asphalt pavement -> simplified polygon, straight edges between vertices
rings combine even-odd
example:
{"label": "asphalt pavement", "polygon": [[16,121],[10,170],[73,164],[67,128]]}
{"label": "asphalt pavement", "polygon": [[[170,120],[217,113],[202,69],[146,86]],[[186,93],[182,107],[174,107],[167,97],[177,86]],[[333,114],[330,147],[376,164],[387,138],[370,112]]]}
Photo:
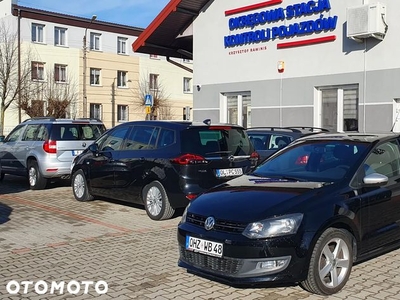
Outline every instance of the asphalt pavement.
{"label": "asphalt pavement", "polygon": [[253,299],[284,300],[307,299],[400,299],[400,249],[354,266],[349,282],[340,293],[327,297],[316,296],[303,290],[299,286],[238,289],[190,274],[177,266],[178,252],[176,237],[176,228],[180,218],[179,212],[172,219],[164,221],[151,221],[142,207],[103,199],[82,203],[75,200],[68,182],[55,183],[45,190],[37,191],[29,190],[26,179],[12,176],[5,176],[4,182],[0,182],[0,299],[174,299],[199,299],[203,300],[220,299],[233,299],[248,300]]}

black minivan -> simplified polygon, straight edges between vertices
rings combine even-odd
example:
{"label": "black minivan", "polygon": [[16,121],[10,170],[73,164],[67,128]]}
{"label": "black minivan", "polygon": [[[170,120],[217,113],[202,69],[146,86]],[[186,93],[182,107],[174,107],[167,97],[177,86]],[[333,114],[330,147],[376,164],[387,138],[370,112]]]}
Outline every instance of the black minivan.
{"label": "black minivan", "polygon": [[242,126],[227,124],[219,124],[213,125],[208,119],[201,123],[195,123],[187,121],[134,121],[121,124],[109,130],[73,161],[71,168],[72,182],[72,187],[75,198],[79,201],[93,200],[93,196],[101,196],[136,203],[143,203],[150,218],[154,220],[161,220],[171,218],[177,208],[185,207],[189,201],[195,198],[204,191],[212,187],[253,170],[257,164],[259,157]]}

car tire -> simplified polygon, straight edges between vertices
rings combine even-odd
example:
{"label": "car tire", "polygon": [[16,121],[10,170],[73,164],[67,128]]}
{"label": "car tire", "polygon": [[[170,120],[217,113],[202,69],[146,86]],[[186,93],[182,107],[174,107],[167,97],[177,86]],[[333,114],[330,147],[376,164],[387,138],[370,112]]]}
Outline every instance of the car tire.
{"label": "car tire", "polygon": [[350,275],[353,263],[353,237],[348,231],[341,229],[329,228],[321,234],[316,243],[313,250],[310,261],[307,279],[299,284],[304,289],[312,293],[323,295],[330,295],[336,293],[342,289],[347,282]]}
{"label": "car tire", "polygon": [[175,208],[171,207],[168,196],[162,184],[158,181],[153,181],[144,187],[142,197],[146,211],[149,217],[154,220],[163,220],[171,218],[175,212]]}
{"label": "car tire", "polygon": [[34,160],[30,160],[28,164],[28,177],[30,188],[30,189],[35,190],[39,190],[44,189],[47,185],[47,179],[43,177],[38,166],[38,162]]}
{"label": "car tire", "polygon": [[81,202],[93,200],[94,197],[90,194],[88,187],[87,181],[83,171],[82,170],[78,170],[73,174],[71,182],[73,193],[76,200]]}

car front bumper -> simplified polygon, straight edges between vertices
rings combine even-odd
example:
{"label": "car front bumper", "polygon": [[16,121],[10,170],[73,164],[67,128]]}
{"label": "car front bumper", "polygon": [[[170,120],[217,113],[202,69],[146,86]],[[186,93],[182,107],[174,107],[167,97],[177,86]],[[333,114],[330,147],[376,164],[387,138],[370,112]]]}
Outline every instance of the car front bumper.
{"label": "car front bumper", "polygon": [[[202,229],[192,225],[185,224],[181,224],[178,229],[178,239],[180,256],[177,264],[181,267],[186,268],[189,272],[201,275],[214,280],[237,286],[248,285],[252,286],[260,284],[271,283],[277,284],[282,283],[296,283],[305,280],[308,272],[309,258],[309,250],[314,233],[306,233],[301,236],[282,237],[260,240],[251,240],[239,234],[232,234],[217,232],[207,232],[207,236]],[[194,236],[199,238],[216,242],[223,243],[223,257],[215,257],[196,252],[186,250],[186,235]]]}

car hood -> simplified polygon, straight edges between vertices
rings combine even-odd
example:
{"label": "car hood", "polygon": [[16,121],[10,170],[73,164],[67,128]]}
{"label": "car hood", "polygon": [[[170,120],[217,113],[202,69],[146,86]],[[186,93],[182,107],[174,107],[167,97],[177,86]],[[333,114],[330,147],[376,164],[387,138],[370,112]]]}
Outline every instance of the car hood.
{"label": "car hood", "polygon": [[248,175],[245,175],[218,186],[204,193],[192,202],[188,212],[204,216],[213,216],[220,219],[244,222],[249,222],[264,219],[271,216],[296,212],[305,200],[313,197],[323,189],[324,184],[320,182],[302,182],[290,180],[279,180],[271,178],[262,178]]}

